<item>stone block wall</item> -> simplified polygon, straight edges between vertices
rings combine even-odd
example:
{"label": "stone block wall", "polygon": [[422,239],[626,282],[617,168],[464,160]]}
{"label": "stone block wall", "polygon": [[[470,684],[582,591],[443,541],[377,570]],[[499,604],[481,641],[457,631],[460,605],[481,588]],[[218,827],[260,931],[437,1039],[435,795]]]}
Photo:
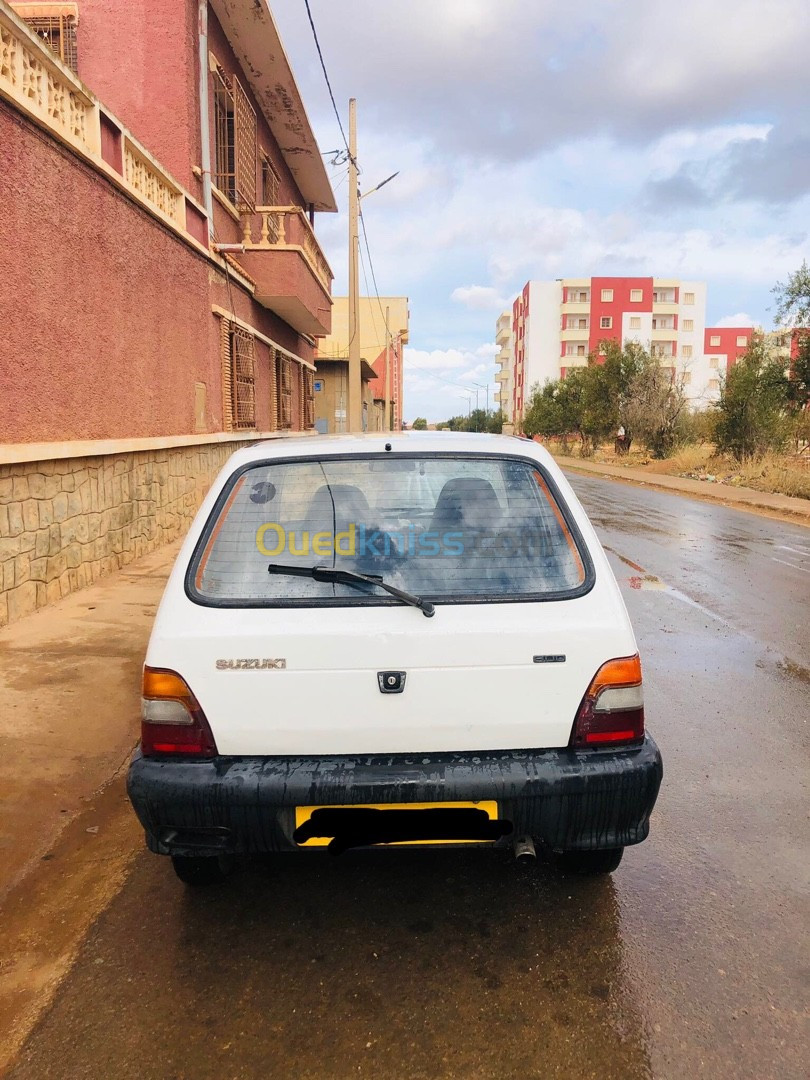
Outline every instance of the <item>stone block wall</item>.
{"label": "stone block wall", "polygon": [[184,534],[216,474],[234,451],[252,440],[242,442],[210,443],[164,450],[149,450],[103,456],[0,465],[0,626],[15,621]]}

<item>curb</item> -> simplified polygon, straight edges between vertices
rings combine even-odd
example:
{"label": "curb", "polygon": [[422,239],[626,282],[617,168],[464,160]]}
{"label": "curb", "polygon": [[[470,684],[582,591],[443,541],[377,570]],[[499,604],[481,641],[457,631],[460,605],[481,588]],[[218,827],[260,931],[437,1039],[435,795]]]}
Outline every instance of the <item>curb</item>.
{"label": "curb", "polygon": [[772,516],[789,517],[799,523],[810,527],[810,500],[773,493],[761,492],[750,488],[721,485],[711,485],[706,482],[661,474],[650,474],[638,469],[617,467],[588,462],[581,459],[552,455],[560,467],[587,475],[593,475],[626,482],[667,492],[719,503],[726,506]]}

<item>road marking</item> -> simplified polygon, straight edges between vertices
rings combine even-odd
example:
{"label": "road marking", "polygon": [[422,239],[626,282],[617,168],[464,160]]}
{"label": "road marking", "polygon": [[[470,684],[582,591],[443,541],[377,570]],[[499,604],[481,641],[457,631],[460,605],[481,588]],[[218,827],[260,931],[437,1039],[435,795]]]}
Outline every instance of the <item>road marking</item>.
{"label": "road marking", "polygon": [[785,565],[805,573],[810,573],[810,569],[800,566],[791,562],[774,557],[772,557],[772,561]]}
{"label": "road marking", "polygon": [[791,552],[806,557],[810,557],[810,549],[798,549],[784,545],[777,545],[776,548],[778,550]]}

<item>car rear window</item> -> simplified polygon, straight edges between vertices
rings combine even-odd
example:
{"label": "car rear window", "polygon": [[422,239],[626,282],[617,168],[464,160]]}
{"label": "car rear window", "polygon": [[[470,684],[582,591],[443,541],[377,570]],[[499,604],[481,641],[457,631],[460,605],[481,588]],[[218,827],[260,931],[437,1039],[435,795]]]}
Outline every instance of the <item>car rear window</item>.
{"label": "car rear window", "polygon": [[268,572],[268,566],[331,567],[379,576],[392,585],[428,599],[465,601],[557,598],[578,594],[587,588],[589,558],[562,502],[537,464],[522,458],[445,455],[401,456],[390,455],[258,463],[234,475],[221,496],[192,558],[187,581],[189,595],[198,602],[226,606],[397,603],[375,584],[351,585]]}

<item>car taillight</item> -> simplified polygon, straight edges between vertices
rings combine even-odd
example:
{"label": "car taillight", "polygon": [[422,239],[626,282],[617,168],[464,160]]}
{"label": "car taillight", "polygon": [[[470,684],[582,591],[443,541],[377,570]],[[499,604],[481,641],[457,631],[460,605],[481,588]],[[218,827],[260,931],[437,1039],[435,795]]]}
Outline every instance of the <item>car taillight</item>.
{"label": "car taillight", "polygon": [[641,742],[644,736],[644,709],[640,657],[636,655],[611,660],[601,666],[591,683],[578,711],[574,724],[570,743],[571,747],[600,746]]}
{"label": "car taillight", "polygon": [[185,681],[174,671],[145,667],[143,675],[141,749],[144,756],[182,755],[188,757],[212,758],[217,754],[215,742],[202,709]]}

